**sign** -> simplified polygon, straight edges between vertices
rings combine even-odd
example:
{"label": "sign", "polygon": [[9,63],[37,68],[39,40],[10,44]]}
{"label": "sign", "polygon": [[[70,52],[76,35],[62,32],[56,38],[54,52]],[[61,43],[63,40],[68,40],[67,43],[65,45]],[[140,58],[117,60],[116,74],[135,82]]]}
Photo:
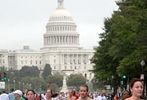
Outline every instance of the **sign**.
{"label": "sign", "polygon": [[0,82],[0,89],[5,89],[5,82]]}

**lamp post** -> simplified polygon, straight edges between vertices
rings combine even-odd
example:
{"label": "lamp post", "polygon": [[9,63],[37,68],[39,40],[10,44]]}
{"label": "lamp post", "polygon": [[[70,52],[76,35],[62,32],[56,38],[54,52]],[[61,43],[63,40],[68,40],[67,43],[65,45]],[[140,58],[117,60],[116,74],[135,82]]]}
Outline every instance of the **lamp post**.
{"label": "lamp post", "polygon": [[111,79],[112,77],[111,86],[111,90],[113,94],[114,92],[114,76],[112,74]]}
{"label": "lamp post", "polygon": [[13,87],[15,91],[15,80],[13,80],[13,84],[14,86]]}
{"label": "lamp post", "polygon": [[[141,74],[140,78],[143,82],[143,84],[145,87],[144,79],[144,71],[145,61],[143,59],[140,63],[141,67]],[[144,90],[145,88],[144,86],[143,92],[143,98],[144,96]]]}
{"label": "lamp post", "polygon": [[143,68],[145,65],[145,61],[143,59],[140,63],[142,68],[142,72],[143,72]]}
{"label": "lamp post", "polygon": [[20,91],[21,89],[21,82],[18,82],[19,86]]}
{"label": "lamp post", "polygon": [[24,92],[24,85],[25,83],[23,81],[22,85],[22,89]]}

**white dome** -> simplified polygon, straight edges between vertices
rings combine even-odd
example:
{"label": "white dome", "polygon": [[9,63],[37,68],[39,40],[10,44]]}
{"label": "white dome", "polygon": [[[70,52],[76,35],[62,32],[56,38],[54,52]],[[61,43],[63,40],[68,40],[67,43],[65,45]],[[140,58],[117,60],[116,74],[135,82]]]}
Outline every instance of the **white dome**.
{"label": "white dome", "polygon": [[65,9],[59,9],[57,8],[53,13],[51,16],[52,17],[60,17],[61,16],[72,17],[72,15]]}
{"label": "white dome", "polygon": [[68,11],[69,10],[67,10],[63,8],[57,8],[52,14],[49,19],[49,23],[56,22],[70,22],[74,23],[72,16]]}
{"label": "white dome", "polygon": [[73,19],[71,14],[64,8],[63,7],[63,0],[57,2],[59,3],[59,4],[57,9],[54,11],[50,17],[48,22],[46,26],[46,33],[44,35],[44,47],[47,48],[57,48],[55,47],[64,48],[78,48],[79,46],[79,35],[76,29],[77,26],[76,25]]}

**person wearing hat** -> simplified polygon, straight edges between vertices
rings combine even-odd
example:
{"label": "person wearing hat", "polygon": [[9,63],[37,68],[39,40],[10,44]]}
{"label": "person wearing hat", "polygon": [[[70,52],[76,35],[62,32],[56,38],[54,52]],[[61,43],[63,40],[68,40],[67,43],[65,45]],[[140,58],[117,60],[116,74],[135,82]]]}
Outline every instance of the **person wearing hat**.
{"label": "person wearing hat", "polygon": [[17,90],[13,92],[15,96],[15,100],[25,100],[22,96],[23,94],[21,90]]}

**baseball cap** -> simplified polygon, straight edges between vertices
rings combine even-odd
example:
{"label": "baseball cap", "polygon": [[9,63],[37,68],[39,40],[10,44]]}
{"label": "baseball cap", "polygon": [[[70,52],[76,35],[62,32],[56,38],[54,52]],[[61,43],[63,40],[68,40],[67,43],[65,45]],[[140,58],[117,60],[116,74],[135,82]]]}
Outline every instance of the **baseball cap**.
{"label": "baseball cap", "polygon": [[17,94],[21,96],[23,95],[21,94],[23,94],[21,90],[17,90],[12,93]]}

